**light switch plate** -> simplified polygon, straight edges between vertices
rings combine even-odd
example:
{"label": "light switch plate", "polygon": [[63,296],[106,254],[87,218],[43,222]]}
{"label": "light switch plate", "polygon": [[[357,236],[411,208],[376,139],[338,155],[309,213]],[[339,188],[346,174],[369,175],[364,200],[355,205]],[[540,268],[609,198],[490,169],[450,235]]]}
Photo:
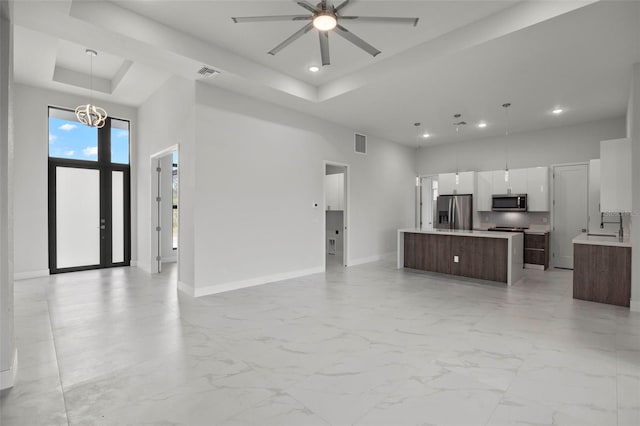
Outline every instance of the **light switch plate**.
{"label": "light switch plate", "polygon": [[459,256],[454,256],[454,261],[455,263],[459,263]]}

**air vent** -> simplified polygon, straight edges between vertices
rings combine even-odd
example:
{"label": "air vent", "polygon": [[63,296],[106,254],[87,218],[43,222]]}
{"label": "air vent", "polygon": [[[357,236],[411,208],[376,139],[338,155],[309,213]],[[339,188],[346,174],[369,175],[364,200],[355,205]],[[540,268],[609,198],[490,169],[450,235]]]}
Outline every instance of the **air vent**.
{"label": "air vent", "polygon": [[367,153],[366,140],[366,136],[361,134],[356,133],[355,136],[355,151],[356,153],[365,154]]}
{"label": "air vent", "polygon": [[204,66],[198,70],[197,73],[203,77],[205,78],[209,78],[214,76],[220,73],[220,72],[214,69],[210,68],[206,66]]}

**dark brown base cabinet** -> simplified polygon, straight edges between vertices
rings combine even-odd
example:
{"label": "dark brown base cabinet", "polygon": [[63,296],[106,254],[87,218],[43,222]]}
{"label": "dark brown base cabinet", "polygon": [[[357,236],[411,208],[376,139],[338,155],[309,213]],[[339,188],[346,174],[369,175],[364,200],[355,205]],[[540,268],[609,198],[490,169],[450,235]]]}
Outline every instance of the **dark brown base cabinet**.
{"label": "dark brown base cabinet", "polygon": [[[419,233],[404,233],[404,267],[428,271],[507,283],[508,265],[508,240],[504,238],[477,237],[425,234]],[[454,262],[454,256],[458,256],[458,262]]]}
{"label": "dark brown base cabinet", "polygon": [[524,264],[539,265],[543,266],[546,271],[549,266],[549,254],[550,250],[549,245],[549,233],[541,234],[529,234],[525,233],[524,240]]}
{"label": "dark brown base cabinet", "polygon": [[578,299],[628,307],[630,306],[631,286],[631,248],[623,247],[583,244],[574,244],[573,298]]}

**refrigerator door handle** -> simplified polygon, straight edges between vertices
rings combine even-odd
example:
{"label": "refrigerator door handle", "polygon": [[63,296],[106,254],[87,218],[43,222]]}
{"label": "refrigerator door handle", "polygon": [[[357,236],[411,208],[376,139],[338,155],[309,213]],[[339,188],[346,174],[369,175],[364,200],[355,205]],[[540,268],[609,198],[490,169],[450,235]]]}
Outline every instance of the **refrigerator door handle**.
{"label": "refrigerator door handle", "polygon": [[453,208],[452,213],[453,211],[452,218],[453,216],[452,225],[452,229],[457,229],[457,219],[458,211],[457,198],[455,197],[453,197]]}
{"label": "refrigerator door handle", "polygon": [[448,225],[449,229],[452,229],[453,215],[453,198],[450,198],[449,200],[448,213]]}

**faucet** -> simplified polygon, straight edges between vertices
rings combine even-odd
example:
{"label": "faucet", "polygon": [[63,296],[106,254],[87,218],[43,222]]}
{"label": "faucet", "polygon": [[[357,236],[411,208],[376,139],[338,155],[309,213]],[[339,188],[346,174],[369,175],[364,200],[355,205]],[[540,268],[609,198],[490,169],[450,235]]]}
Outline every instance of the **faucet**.
{"label": "faucet", "polygon": [[601,212],[601,216],[600,229],[604,229],[604,212]]}
{"label": "faucet", "polygon": [[622,213],[619,213],[619,240],[622,241],[623,241],[624,236],[623,225],[623,218]]}

